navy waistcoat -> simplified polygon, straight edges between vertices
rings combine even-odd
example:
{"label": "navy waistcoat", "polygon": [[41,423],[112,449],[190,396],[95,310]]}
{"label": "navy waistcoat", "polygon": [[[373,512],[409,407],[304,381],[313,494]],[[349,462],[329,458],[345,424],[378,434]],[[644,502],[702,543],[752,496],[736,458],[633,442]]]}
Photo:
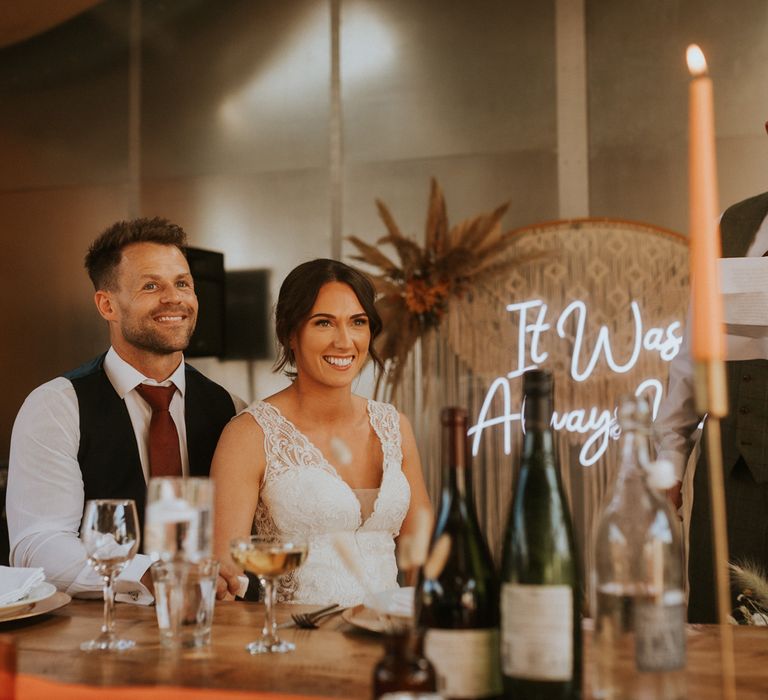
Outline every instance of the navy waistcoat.
{"label": "navy waistcoat", "polygon": [[[136,439],[125,402],[118,395],[104,371],[104,354],[90,362],[64,375],[73,385],[78,399],[80,436],[78,459],[83,478],[85,499],[108,498],[131,498],[135,500],[142,529],[146,494],[146,486]],[[185,419],[190,476],[208,476],[213,455],[218,439],[224,427],[235,413],[235,407],[229,392],[185,363]]]}

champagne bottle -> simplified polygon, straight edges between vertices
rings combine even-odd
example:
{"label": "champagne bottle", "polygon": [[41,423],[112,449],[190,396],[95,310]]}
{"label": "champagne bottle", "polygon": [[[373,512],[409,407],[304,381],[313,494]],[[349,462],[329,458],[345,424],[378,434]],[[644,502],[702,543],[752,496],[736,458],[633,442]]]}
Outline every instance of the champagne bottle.
{"label": "champagne bottle", "polygon": [[619,468],[612,499],[601,515],[595,538],[595,589],[596,595],[595,652],[596,666],[595,697],[613,700],[653,697],[662,700],[675,700],[686,697],[685,672],[685,603],[683,587],[682,550],[680,526],[665,497],[648,485],[650,412],[647,402],[641,398],[629,397],[620,401],[619,422],[622,431]]}
{"label": "champagne bottle", "polygon": [[553,379],[551,373],[540,369],[524,373],[523,382],[525,431],[519,473],[515,486],[504,539],[501,584],[501,657],[505,696],[519,700],[573,700],[581,697],[582,663],[581,659],[580,580],[570,514],[562,486],[553,433],[550,427],[553,399]]}
{"label": "champagne bottle", "polygon": [[434,666],[438,676],[438,690],[445,698],[483,698],[500,697],[501,681],[498,663],[498,585],[492,559],[479,525],[474,503],[467,436],[467,412],[460,408],[444,408],[441,414],[442,432],[442,493],[441,504],[432,539],[431,553],[421,573],[416,595],[416,615],[419,626],[426,628],[425,653]]}

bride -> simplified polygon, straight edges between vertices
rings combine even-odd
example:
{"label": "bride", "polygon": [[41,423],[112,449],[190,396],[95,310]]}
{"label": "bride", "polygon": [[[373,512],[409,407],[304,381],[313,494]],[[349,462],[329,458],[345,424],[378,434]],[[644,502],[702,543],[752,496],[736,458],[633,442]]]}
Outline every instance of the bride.
{"label": "bride", "polygon": [[[211,474],[215,482],[215,550],[229,594],[237,592],[239,571],[229,556],[230,540],[253,533],[303,537],[309,542],[309,555],[302,567],[279,581],[278,600],[313,604],[332,603],[348,606],[362,602],[366,590],[335,550],[334,539],[343,536],[364,573],[368,590],[376,592],[397,586],[394,537],[412,530],[417,510],[430,507],[414,437],[408,420],[390,405],[354,395],[351,385],[370,357],[380,370],[382,362],[373,349],[373,342],[383,325],[374,305],[374,290],[369,280],[357,270],[335,260],[317,259],[298,266],[284,279],[276,307],[276,335],[282,349],[274,371],[284,370],[293,380],[289,387],[250,406],[226,426],[214,455]],[[227,593],[222,583],[218,595]]]}

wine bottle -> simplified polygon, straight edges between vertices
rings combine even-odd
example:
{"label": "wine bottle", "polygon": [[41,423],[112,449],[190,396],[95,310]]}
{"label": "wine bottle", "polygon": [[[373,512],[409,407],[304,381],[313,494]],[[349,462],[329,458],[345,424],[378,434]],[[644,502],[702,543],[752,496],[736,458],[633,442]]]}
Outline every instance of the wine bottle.
{"label": "wine bottle", "polygon": [[516,481],[504,538],[501,583],[501,659],[505,697],[521,700],[573,700],[581,697],[582,662],[581,651],[581,586],[569,508],[563,491],[552,430],[550,426],[553,404],[553,377],[545,370],[532,370],[523,375],[524,413],[524,435],[519,474]]}
{"label": "wine bottle", "polygon": [[600,517],[595,540],[595,589],[596,593],[595,650],[596,668],[595,697],[608,699],[653,697],[662,700],[675,700],[686,697],[685,664],[685,608],[680,527],[667,499],[648,484],[648,471],[653,465],[649,462],[650,409],[644,398],[628,397],[620,402],[618,419],[622,433],[620,445],[620,462],[612,498]]}
{"label": "wine bottle", "polygon": [[441,414],[442,432],[442,486],[441,505],[432,538],[432,551],[421,572],[416,593],[416,616],[419,626],[425,628],[425,653],[434,666],[438,676],[438,690],[445,698],[484,698],[501,697],[501,682],[498,660],[498,584],[491,555],[479,525],[474,503],[467,436],[467,413],[463,408],[444,408]]}

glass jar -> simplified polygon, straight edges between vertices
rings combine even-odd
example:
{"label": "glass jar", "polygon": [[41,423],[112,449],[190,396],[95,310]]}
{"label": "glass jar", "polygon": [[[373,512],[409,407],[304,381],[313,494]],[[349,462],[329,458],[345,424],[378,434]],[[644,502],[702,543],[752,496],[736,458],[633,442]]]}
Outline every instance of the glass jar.
{"label": "glass jar", "polygon": [[423,652],[424,629],[407,627],[394,630],[385,635],[385,654],[375,666],[373,676],[373,696],[376,700],[385,694],[400,691],[407,691],[419,693],[432,693],[436,691],[436,676],[434,668]]}

